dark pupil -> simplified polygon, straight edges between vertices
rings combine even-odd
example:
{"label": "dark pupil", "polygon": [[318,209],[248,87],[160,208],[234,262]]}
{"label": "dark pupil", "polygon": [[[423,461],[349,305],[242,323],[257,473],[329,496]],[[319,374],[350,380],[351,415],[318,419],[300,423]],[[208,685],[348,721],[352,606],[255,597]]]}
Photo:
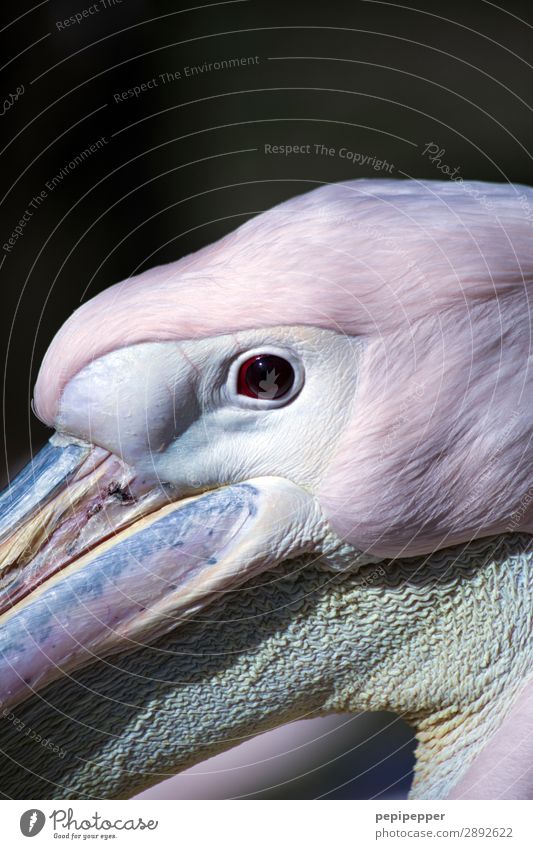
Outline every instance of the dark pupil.
{"label": "dark pupil", "polygon": [[250,394],[256,397],[264,399],[277,399],[286,394],[291,388],[294,382],[294,371],[289,362],[275,355],[260,355],[251,360],[246,366],[244,375],[246,386]]}

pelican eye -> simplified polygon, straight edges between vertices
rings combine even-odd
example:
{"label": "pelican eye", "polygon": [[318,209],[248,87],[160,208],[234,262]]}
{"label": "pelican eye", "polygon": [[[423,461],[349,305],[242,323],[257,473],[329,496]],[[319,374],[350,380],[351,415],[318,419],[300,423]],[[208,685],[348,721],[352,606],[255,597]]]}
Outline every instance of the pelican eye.
{"label": "pelican eye", "polygon": [[239,394],[255,399],[270,400],[276,400],[285,396],[293,387],[295,380],[295,374],[292,365],[285,359],[276,355],[267,353],[255,355],[244,361],[239,368],[237,383],[237,390]]}

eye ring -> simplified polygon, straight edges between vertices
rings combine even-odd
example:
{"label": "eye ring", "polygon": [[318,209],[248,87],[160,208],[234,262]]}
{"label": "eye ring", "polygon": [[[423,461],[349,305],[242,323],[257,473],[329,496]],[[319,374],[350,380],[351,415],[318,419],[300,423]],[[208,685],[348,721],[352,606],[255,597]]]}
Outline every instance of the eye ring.
{"label": "eye ring", "polygon": [[287,394],[293,386],[295,377],[293,367],[287,359],[271,354],[256,354],[243,362],[239,369],[237,384],[238,393],[247,397],[266,400],[278,400]]}
{"label": "eye ring", "polygon": [[293,400],[302,388],[304,380],[304,369],[299,357],[291,350],[266,345],[242,353],[231,364],[228,376],[227,389],[231,400],[240,406],[250,409],[270,409],[283,406]]}

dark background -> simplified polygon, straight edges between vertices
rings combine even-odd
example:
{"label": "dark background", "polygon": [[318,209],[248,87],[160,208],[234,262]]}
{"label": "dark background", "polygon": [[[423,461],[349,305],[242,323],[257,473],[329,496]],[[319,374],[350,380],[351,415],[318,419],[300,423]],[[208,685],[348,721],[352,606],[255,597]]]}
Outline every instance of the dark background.
{"label": "dark background", "polygon": [[[24,86],[24,93],[1,115],[1,245],[5,244],[33,197],[78,154],[103,136],[106,144],[63,177],[34,212],[11,251],[0,249],[2,375],[3,381],[3,478],[10,477],[49,434],[31,415],[30,398],[39,363],[55,331],[78,304],[114,282],[156,264],[174,260],[221,236],[254,214],[321,183],[360,177],[421,177],[445,180],[442,165],[464,178],[533,183],[532,136],[533,7],[527,2],[505,2],[505,9],[488,2],[418,2],[419,8],[388,2],[224,2],[187,10],[171,2],[97,0],[98,12],[63,30],[56,23],[93,5],[87,0],[47,0],[35,3],[2,4],[0,102]],[[362,737],[355,722],[336,732],[337,749],[316,749],[314,777],[262,795],[292,796],[375,794],[394,781],[401,796],[407,786],[412,746],[405,726],[387,717],[369,732],[378,736],[371,754],[344,754]],[[283,156],[264,153],[264,144],[317,144],[336,149],[333,156],[306,154]],[[186,77],[184,67],[239,57],[259,57],[253,64]],[[392,167],[381,172],[338,156],[341,147],[385,161]],[[382,766],[339,791],[333,789],[362,771],[361,763],[377,763],[397,746],[402,748]],[[156,78],[157,86],[117,104],[114,95]],[[424,150],[430,142],[442,149],[437,161],[431,162]],[[159,75],[179,73],[181,78],[163,83]],[[337,766],[319,766],[341,752]]]}

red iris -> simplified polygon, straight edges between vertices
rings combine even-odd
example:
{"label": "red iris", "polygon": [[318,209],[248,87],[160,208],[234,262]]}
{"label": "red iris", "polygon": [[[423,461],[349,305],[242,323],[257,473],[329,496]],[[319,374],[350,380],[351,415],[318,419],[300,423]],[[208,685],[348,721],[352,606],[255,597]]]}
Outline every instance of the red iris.
{"label": "red iris", "polygon": [[278,356],[270,354],[262,354],[254,356],[243,362],[240,368],[238,378],[238,390],[239,394],[258,399],[273,400],[283,397],[293,386],[295,377],[293,368],[289,362]]}

